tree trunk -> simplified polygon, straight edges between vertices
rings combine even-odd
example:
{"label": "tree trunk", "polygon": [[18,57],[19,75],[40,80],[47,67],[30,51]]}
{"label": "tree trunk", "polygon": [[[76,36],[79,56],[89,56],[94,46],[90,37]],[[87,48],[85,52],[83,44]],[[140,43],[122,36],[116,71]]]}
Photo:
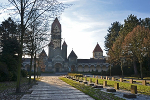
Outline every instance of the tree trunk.
{"label": "tree trunk", "polygon": [[134,72],[135,75],[138,75],[137,67],[135,58],[133,58],[133,60]]}
{"label": "tree trunk", "polygon": [[20,57],[21,55],[20,53],[19,57],[19,61],[17,71],[17,82],[16,89],[16,93],[20,93],[21,92],[20,89],[20,84],[21,72],[21,67],[22,57]]}
{"label": "tree trunk", "polygon": [[34,80],[35,82],[36,70],[36,52],[35,50],[34,62]]}
{"label": "tree trunk", "polygon": [[141,75],[141,79],[143,79],[142,67],[142,62],[140,60],[140,69]]}
{"label": "tree trunk", "polygon": [[38,71],[37,69],[38,73],[38,76],[36,77],[40,76],[40,71],[39,62],[39,58],[38,60]]}
{"label": "tree trunk", "polygon": [[38,77],[38,66],[37,68],[37,79]]}
{"label": "tree trunk", "polygon": [[32,36],[31,37],[31,44],[32,42],[31,55],[30,64],[29,77],[29,83],[27,84],[31,84],[31,72],[32,66],[33,56],[34,52],[33,54],[34,50],[33,51],[34,46],[33,42],[34,40]]}
{"label": "tree trunk", "polygon": [[21,19],[21,36],[20,47],[20,51],[18,55],[19,55],[19,59],[17,71],[17,82],[16,89],[16,93],[20,93],[21,92],[20,88],[20,84],[21,72],[22,58],[23,50],[22,52],[23,46],[23,38],[25,30],[24,25],[24,21],[23,20],[24,14],[23,1],[21,0],[20,4],[21,2],[21,15],[20,13]]}
{"label": "tree trunk", "polygon": [[110,77],[111,75],[111,64],[110,66]]}
{"label": "tree trunk", "polygon": [[121,61],[121,65],[122,77],[123,79],[123,61]]}
{"label": "tree trunk", "polygon": [[148,63],[149,73],[150,71],[150,57],[148,55]]}
{"label": "tree trunk", "polygon": [[31,54],[30,65],[29,76],[29,80],[28,84],[31,84],[31,71],[32,67],[33,55],[33,51],[32,49]]}

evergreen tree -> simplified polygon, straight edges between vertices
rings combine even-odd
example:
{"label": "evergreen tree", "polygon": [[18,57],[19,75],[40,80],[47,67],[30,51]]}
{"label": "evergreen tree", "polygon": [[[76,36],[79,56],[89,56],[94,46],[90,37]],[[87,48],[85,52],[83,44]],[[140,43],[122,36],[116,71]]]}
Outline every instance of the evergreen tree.
{"label": "evergreen tree", "polygon": [[141,24],[143,26],[150,29],[150,18],[144,18],[146,19],[142,19]]}
{"label": "evergreen tree", "polygon": [[105,36],[105,43],[104,41],[105,45],[105,50],[108,51],[110,50],[108,49],[111,49],[113,45],[113,44],[118,36],[119,36],[119,33],[121,25],[120,23],[116,21],[115,23],[114,21],[111,25],[111,26],[108,30],[107,36]]}
{"label": "evergreen tree", "polygon": [[[0,61],[5,64],[6,64],[7,68],[7,71],[8,69],[9,73],[7,73],[7,76],[5,80],[16,80],[17,74],[16,76],[17,65],[18,59],[19,47],[19,43],[16,37],[17,35],[17,31],[18,31],[17,29],[18,25],[10,18],[8,18],[8,20],[3,21],[1,25],[0,24],[0,29],[1,45],[1,57]],[[6,70],[6,67],[5,68]]]}

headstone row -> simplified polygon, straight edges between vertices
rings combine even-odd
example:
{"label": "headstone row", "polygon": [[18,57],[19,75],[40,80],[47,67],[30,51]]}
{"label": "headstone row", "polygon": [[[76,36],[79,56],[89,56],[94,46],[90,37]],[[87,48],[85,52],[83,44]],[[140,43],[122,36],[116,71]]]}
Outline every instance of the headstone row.
{"label": "headstone row", "polygon": [[[66,76],[66,78],[73,79],[71,80],[77,81],[86,85],[92,86],[94,88],[102,88],[107,86],[107,81],[103,81],[103,86],[99,85],[98,81],[98,77],[96,75],[95,82],[96,83],[92,83],[92,78],[89,78],[89,81],[87,81],[87,77],[85,75],[84,80],[83,82],[83,77],[70,76]],[[136,95],[134,94],[137,94],[137,86],[133,85],[131,85],[131,93],[133,94],[123,94],[123,97],[130,98],[136,98]],[[118,91],[119,87],[119,83],[115,82],[114,85],[114,89],[106,89],[107,92],[116,92],[117,89]],[[130,78],[129,83],[133,83],[133,79],[131,79]],[[120,82],[123,81],[122,77],[121,79],[120,77]],[[113,78],[112,76],[112,80],[115,80],[114,76]],[[147,83],[145,82],[147,81],[143,81],[142,84],[144,84],[144,82]],[[104,78],[102,77],[101,77],[102,79]],[[108,78],[107,76],[106,79]]]}

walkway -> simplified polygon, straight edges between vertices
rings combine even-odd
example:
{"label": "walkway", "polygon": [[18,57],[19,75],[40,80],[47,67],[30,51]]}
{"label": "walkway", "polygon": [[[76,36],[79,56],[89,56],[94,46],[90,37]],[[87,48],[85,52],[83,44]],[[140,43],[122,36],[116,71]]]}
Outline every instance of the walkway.
{"label": "walkway", "polygon": [[94,100],[94,99],[87,95],[86,95],[82,92],[69,85],[58,78],[60,76],[42,76],[42,78],[41,82],[38,82],[38,85],[33,86],[30,90],[33,90],[31,94],[26,94],[19,100]]}

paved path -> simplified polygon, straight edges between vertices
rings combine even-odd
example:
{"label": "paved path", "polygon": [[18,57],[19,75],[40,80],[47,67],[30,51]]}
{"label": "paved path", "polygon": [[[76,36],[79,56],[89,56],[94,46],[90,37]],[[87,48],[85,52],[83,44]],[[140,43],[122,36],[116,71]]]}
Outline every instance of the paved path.
{"label": "paved path", "polygon": [[19,100],[94,100],[94,99],[87,95],[86,95],[82,92],[78,90],[64,82],[59,79],[58,76],[42,76],[42,78],[41,82],[38,82],[38,85],[33,86],[30,90],[33,90],[31,94],[26,94]]}

